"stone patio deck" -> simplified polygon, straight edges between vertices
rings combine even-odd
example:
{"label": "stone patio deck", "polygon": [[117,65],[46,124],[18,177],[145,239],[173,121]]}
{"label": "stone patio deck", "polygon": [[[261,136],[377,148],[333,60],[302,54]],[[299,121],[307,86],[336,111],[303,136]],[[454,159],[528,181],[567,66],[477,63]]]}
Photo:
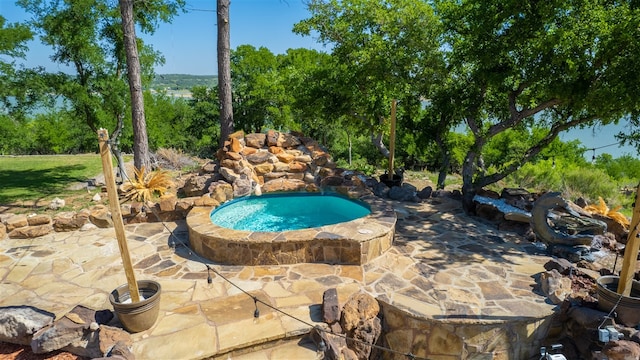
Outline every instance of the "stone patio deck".
{"label": "stone patio deck", "polygon": [[[463,214],[459,202],[444,198],[435,198],[420,204],[391,202],[398,216],[394,245],[386,253],[364,265],[334,265],[314,263],[258,266],[227,266],[205,262],[255,297],[305,322],[298,321],[259,303],[260,318],[254,319],[254,300],[213,273],[213,283],[208,284],[206,263],[181,242],[189,242],[185,221],[128,225],[126,231],[137,279],[157,280],[162,286],[159,318],[153,328],[133,335],[135,359],[316,359],[316,345],[300,337],[321,320],[320,306],[325,289],[336,288],[341,305],[354,293],[364,291],[379,299],[385,321],[387,343],[397,351],[433,359],[526,359],[535,355],[547,332],[555,307],[533,291],[535,275],[541,272],[549,257],[537,253],[535,247],[517,235],[499,231]],[[59,319],[78,304],[95,309],[111,309],[108,298],[110,292],[126,281],[113,228],[82,232],[56,233],[33,239],[7,239],[0,241],[0,306],[29,305],[54,313]]]}

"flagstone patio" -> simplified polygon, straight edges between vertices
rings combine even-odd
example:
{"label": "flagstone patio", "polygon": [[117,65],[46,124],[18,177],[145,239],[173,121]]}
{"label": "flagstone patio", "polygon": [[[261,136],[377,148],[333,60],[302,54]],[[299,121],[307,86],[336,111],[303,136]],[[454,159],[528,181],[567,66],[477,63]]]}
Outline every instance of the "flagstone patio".
{"label": "flagstone patio", "polygon": [[[320,263],[257,266],[219,265],[201,258],[188,247],[188,231],[185,221],[126,225],[126,233],[137,279],[157,280],[162,287],[159,319],[151,329],[133,335],[135,359],[316,359],[316,345],[302,337],[321,321],[320,306],[324,290],[336,287],[341,305],[353,294],[364,291],[378,299],[384,314],[386,346],[419,357],[445,359],[485,358],[498,359],[526,359],[536,354],[549,329],[555,307],[534,291],[535,278],[549,258],[519,235],[503,232],[464,214],[458,201],[446,198],[433,198],[423,203],[390,202],[398,217],[393,246],[380,256],[363,265],[335,265]],[[126,281],[113,228],[97,229],[81,232],[56,233],[33,239],[5,239],[0,242],[0,306],[29,305],[51,312],[60,318],[78,304],[94,309],[112,309],[107,297],[111,291]],[[258,304],[260,316],[254,319],[255,301],[235,286],[213,273],[209,284],[206,264],[248,293],[283,312]]]}

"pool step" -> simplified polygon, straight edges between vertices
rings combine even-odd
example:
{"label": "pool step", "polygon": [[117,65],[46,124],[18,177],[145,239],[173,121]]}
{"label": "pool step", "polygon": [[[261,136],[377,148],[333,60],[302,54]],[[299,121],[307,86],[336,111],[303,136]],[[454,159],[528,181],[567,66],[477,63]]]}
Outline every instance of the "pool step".
{"label": "pool step", "polygon": [[321,359],[322,355],[317,352],[317,347],[309,335],[299,336],[299,337],[283,339],[266,343],[256,345],[249,348],[241,349],[224,354],[216,355],[206,360],[278,360],[285,359],[312,360]]}

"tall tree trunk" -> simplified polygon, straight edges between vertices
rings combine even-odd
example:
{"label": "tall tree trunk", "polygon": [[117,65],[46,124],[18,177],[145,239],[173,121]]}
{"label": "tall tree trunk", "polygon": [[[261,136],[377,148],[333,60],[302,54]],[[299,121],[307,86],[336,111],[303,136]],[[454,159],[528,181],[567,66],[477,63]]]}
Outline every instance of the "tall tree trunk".
{"label": "tall tree trunk", "polygon": [[446,176],[447,176],[450,164],[450,153],[446,143],[441,137],[440,133],[438,133],[435,140],[442,152],[442,156],[441,165],[439,171],[436,188],[440,190],[445,188]]}
{"label": "tall tree trunk", "polygon": [[352,165],[352,143],[350,133],[351,132],[347,131],[348,143],[348,164],[351,165]]}
{"label": "tall tree trunk", "polygon": [[473,199],[475,196],[477,190],[473,178],[475,169],[476,159],[477,156],[475,152],[470,150],[467,155],[463,163],[462,168],[462,178],[463,182],[462,189],[462,194],[463,198],[462,201],[463,209],[466,214],[472,215],[476,215],[476,207]]}
{"label": "tall tree trunk", "polygon": [[231,84],[230,57],[230,29],[229,12],[230,0],[217,0],[217,45],[218,79],[218,84],[220,107],[220,139],[219,146],[223,147],[225,142],[234,129]]}
{"label": "tall tree trunk", "polygon": [[115,157],[116,157],[118,169],[119,179],[115,179],[117,183],[122,183],[127,179],[126,168],[125,170],[124,159],[122,153],[120,150],[120,142],[119,140],[123,127],[124,110],[116,115],[117,122],[115,130],[111,134],[111,138],[110,140],[112,145],[111,150]]}
{"label": "tall tree trunk", "polygon": [[148,141],[142,89],[141,70],[137,46],[133,10],[133,0],[119,0],[120,10],[121,11],[125,50],[127,61],[128,78],[131,97],[132,118],[134,138],[133,150],[134,154],[134,166],[138,169],[144,168],[150,169],[150,162]]}

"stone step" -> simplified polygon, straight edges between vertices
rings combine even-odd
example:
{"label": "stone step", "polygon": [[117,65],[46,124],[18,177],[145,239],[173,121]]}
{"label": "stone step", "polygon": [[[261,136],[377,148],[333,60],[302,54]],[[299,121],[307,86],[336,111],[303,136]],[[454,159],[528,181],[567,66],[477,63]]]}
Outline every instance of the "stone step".
{"label": "stone step", "polygon": [[216,355],[207,360],[271,360],[286,359],[309,360],[314,360],[322,358],[322,355],[317,352],[317,347],[309,335],[304,335],[255,345],[249,348],[241,349],[224,354]]}

